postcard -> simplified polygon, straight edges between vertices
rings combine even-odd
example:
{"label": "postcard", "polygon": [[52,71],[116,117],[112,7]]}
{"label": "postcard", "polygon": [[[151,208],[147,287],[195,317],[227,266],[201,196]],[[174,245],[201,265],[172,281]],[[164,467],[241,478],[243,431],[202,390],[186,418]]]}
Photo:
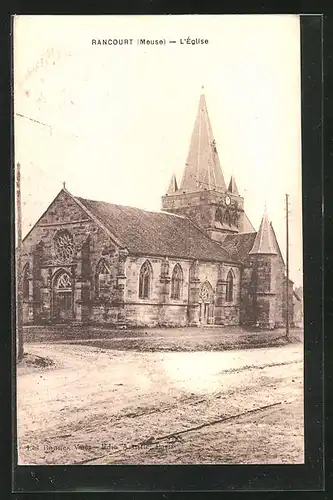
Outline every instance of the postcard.
{"label": "postcard", "polygon": [[303,315],[301,105],[300,17],[296,15],[168,16],[48,16],[20,15],[14,17],[14,156],[16,185],[16,248],[17,344],[16,396],[17,453],[19,465],[105,465],[304,464]]}

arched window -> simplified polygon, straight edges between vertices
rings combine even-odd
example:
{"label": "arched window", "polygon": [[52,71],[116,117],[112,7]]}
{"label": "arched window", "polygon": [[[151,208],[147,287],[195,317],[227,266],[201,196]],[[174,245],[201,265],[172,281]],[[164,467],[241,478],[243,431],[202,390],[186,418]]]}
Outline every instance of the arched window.
{"label": "arched window", "polygon": [[232,302],[233,300],[234,291],[233,290],[234,285],[233,280],[234,282],[232,270],[231,269],[228,273],[227,277],[226,292],[226,301],[228,302]]}
{"label": "arched window", "polygon": [[181,267],[178,263],[174,267],[171,280],[171,299],[180,299],[182,294],[183,275]]}
{"label": "arched window", "polygon": [[29,265],[28,263],[24,266],[23,273],[23,284],[22,282],[23,290],[23,299],[29,299]]}
{"label": "arched window", "polygon": [[96,278],[96,296],[98,297],[108,295],[110,292],[112,278],[110,270],[104,259],[101,259],[97,265]]}
{"label": "arched window", "polygon": [[222,222],[223,218],[222,210],[219,208],[217,208],[215,214],[215,220],[219,222]]}
{"label": "arched window", "polygon": [[152,270],[149,261],[145,261],[140,270],[139,281],[139,297],[142,298],[149,298],[151,289]]}
{"label": "arched window", "polygon": [[230,214],[228,210],[226,210],[224,214],[224,220],[223,218],[224,223],[230,226],[231,226],[231,218]]}
{"label": "arched window", "polygon": [[57,281],[56,288],[59,290],[71,290],[72,284],[71,278],[67,272],[64,272],[60,274]]}

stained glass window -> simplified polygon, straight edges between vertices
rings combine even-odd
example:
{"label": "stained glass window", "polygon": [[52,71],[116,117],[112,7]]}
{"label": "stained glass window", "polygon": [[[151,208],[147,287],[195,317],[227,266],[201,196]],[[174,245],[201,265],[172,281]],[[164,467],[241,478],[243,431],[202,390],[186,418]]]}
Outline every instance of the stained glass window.
{"label": "stained glass window", "polygon": [[54,242],[54,251],[56,256],[59,261],[66,262],[73,260],[75,250],[73,237],[68,230],[61,230],[55,235]]}
{"label": "stained glass window", "polygon": [[224,223],[230,226],[231,226],[231,218],[230,213],[227,209],[224,214]]}
{"label": "stained glass window", "polygon": [[219,208],[217,208],[215,214],[215,220],[219,222],[222,222],[223,218],[222,210]]}
{"label": "stained glass window", "polygon": [[109,295],[111,290],[112,282],[112,277],[110,269],[104,259],[99,261],[97,266],[96,281],[96,288],[97,296],[102,296]]}
{"label": "stained glass window", "polygon": [[180,299],[182,291],[183,275],[181,267],[179,264],[176,264],[173,270],[171,281],[171,298],[174,299]]}
{"label": "stained glass window", "polygon": [[57,283],[57,288],[59,289],[66,290],[71,289],[72,284],[70,276],[69,277],[68,273],[64,273],[60,275],[60,276]]}
{"label": "stained glass window", "polygon": [[210,295],[208,287],[206,284],[203,284],[200,289],[199,293],[199,297],[200,301],[205,302],[209,302],[209,295]]}
{"label": "stained glass window", "polygon": [[234,288],[233,279],[233,274],[231,270],[228,273],[227,277],[226,294],[226,301],[228,302],[232,302],[233,300],[233,286]]}
{"label": "stained glass window", "polygon": [[150,263],[147,260],[142,266],[140,271],[139,280],[139,297],[142,298],[149,298],[151,285],[152,272]]}

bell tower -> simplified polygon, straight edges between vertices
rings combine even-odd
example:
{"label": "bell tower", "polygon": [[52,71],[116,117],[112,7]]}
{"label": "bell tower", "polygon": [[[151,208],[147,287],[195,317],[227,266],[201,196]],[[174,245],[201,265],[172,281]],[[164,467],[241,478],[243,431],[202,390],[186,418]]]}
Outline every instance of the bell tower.
{"label": "bell tower", "polygon": [[254,231],[244,212],[244,199],[239,194],[234,177],[231,177],[228,187],[225,182],[219,159],[216,142],[214,138],[207,108],[205,96],[201,94],[196,118],[193,130],[188,154],[182,178],[179,188],[174,173],[171,179],[167,192],[162,198],[162,210],[181,215],[185,215],[206,232],[208,236],[217,241],[223,241],[226,234],[233,234],[248,231],[246,226],[251,227],[250,231]]}

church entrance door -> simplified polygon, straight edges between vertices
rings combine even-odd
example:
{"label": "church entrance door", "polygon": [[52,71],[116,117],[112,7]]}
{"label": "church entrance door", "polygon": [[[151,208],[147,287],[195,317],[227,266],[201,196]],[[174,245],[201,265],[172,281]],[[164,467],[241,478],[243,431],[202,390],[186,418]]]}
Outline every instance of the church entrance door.
{"label": "church entrance door", "polygon": [[210,324],[214,322],[214,296],[213,289],[208,281],[201,285],[199,293],[199,307],[200,305],[199,314],[199,319],[201,324]]}
{"label": "church entrance door", "polygon": [[73,297],[72,284],[71,279],[68,273],[62,272],[55,281],[54,292],[54,296],[53,305],[54,303],[53,317],[56,322],[65,322],[69,321],[73,319]]}
{"label": "church entrance door", "polygon": [[200,315],[199,313],[200,319],[200,323],[205,324],[207,324],[209,321],[209,303],[200,303]]}

